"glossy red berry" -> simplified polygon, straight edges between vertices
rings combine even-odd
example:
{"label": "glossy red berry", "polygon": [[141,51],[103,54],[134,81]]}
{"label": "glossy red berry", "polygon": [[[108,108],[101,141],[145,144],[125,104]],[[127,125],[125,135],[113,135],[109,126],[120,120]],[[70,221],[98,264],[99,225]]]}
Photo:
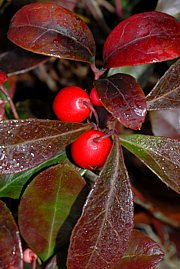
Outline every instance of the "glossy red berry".
{"label": "glossy red berry", "polygon": [[23,253],[23,261],[27,263],[33,263],[35,260],[36,262],[37,256],[31,249],[27,248]]}
{"label": "glossy red berry", "polygon": [[71,147],[71,151],[72,157],[75,163],[80,167],[90,169],[99,168],[103,166],[111,149],[112,145],[112,140],[108,137],[102,138],[106,135],[102,132],[97,130],[90,130],[85,132],[81,135],[72,143]]}
{"label": "glossy red berry", "polygon": [[54,112],[59,120],[67,122],[81,122],[85,120],[89,115],[91,111],[90,109],[85,103],[91,102],[90,101],[88,94],[81,88],[76,86],[68,86],[59,91],[59,92],[56,96],[53,103],[53,108]]}
{"label": "glossy red berry", "polygon": [[97,92],[95,88],[92,88],[91,92],[90,93],[90,99],[93,104],[97,106],[103,106],[102,102],[101,101],[98,96]]}

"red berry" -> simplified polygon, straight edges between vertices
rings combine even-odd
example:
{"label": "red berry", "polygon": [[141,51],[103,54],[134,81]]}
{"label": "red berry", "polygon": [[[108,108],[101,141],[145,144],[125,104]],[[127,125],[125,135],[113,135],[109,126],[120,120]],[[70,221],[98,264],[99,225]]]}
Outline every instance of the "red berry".
{"label": "red berry", "polygon": [[90,100],[88,95],[82,88],[74,86],[70,86],[63,88],[56,96],[53,103],[53,109],[58,119],[62,121],[69,122],[81,122],[85,120],[89,115],[91,111],[89,107],[84,103],[86,102],[90,102]]}
{"label": "red berry", "polygon": [[37,256],[31,249],[27,248],[23,253],[23,261],[27,263],[33,263],[33,260],[34,262],[37,258]]}
{"label": "red berry", "polygon": [[72,157],[76,164],[81,167],[84,168],[90,169],[99,168],[103,166],[111,149],[112,145],[112,140],[108,137],[103,138],[104,134],[103,132],[96,130],[90,130],[85,132],[81,135],[72,143],[71,147],[71,151]]}
{"label": "red berry", "polygon": [[95,88],[92,88],[91,92],[90,93],[90,99],[93,104],[97,106],[103,106],[102,102],[101,101],[98,96],[97,92]]}

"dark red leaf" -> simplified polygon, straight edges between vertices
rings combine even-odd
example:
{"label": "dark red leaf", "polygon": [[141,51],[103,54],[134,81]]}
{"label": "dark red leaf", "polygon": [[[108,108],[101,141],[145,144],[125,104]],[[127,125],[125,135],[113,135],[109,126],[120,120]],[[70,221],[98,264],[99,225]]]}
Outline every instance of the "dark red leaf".
{"label": "dark red leaf", "polygon": [[180,110],[178,109],[174,110],[167,110],[151,111],[150,113],[150,117],[153,134],[157,136],[164,136],[169,137],[175,139],[180,139],[180,129],[179,122]]}
{"label": "dark red leaf", "polygon": [[11,213],[4,203],[0,200],[0,268],[5,269],[23,269],[23,256],[22,251],[21,242],[18,229],[16,224],[13,218]]}
{"label": "dark red leaf", "polygon": [[48,120],[28,119],[25,120],[15,120],[1,121],[0,124],[0,174],[7,174],[18,173],[34,167],[45,161],[49,159],[63,149],[69,144],[73,141],[82,133],[92,127],[88,124],[74,123],[67,123],[54,120]]}
{"label": "dark red leaf", "polygon": [[34,3],[24,6],[16,13],[12,19],[8,33],[8,38],[17,45],[23,48],[36,53],[68,59],[87,62],[90,63],[94,61],[95,51],[95,44],[93,36],[86,24],[74,13],[54,3],[49,3]]}
{"label": "dark red leaf", "polygon": [[153,11],[155,12],[147,12],[134,15],[126,19],[118,25],[115,28],[109,35],[104,45],[103,54],[105,65],[107,67],[114,67],[130,65],[134,65],[150,63],[163,61],[175,58],[180,56],[180,23],[171,16],[164,13]]}
{"label": "dark red leaf", "polygon": [[36,176],[26,189],[21,199],[19,210],[19,225],[21,233],[31,249],[44,261],[54,254],[55,248],[57,245],[57,240],[63,241],[67,234],[67,227],[72,229],[74,222],[71,209],[74,206],[78,196],[85,186],[85,182],[78,172],[65,163],[48,168]]}
{"label": "dark red leaf", "polygon": [[179,59],[172,65],[171,66],[161,78],[151,91],[146,97],[147,101],[148,110],[154,110],[171,109],[178,108],[180,107],[179,103],[180,103],[180,81],[179,77],[180,71],[180,59]]}
{"label": "dark red leaf", "polygon": [[136,130],[141,128],[141,126],[145,119],[146,113],[146,103],[145,96],[140,86],[132,76],[125,74],[116,74],[112,76],[102,79],[95,81],[95,87],[102,102],[105,108],[126,127]]}
{"label": "dark red leaf", "polygon": [[134,230],[131,235],[128,247],[124,255],[119,262],[114,268],[115,269],[155,269],[160,261],[161,261],[164,255],[164,254],[160,248],[157,243],[152,240],[147,236],[140,232],[136,230]]}
{"label": "dark red leaf", "polygon": [[[24,50],[20,48],[13,46],[12,45],[10,49],[6,48],[6,51],[4,51],[1,47],[0,50],[0,65],[1,69],[9,75],[9,76],[14,75],[15,75],[29,71],[37,67],[38,65],[43,63],[48,60],[48,57],[41,55],[36,55],[30,52]],[[12,63],[13,61],[13,65]]]}
{"label": "dark red leaf", "polygon": [[84,206],[82,216],[81,216],[72,233],[68,256],[67,265],[68,269],[102,269],[113,268],[119,260],[126,250],[133,226],[133,201],[129,179],[123,158],[122,150],[117,137],[115,137],[114,145],[106,163],[100,174],[97,178]]}

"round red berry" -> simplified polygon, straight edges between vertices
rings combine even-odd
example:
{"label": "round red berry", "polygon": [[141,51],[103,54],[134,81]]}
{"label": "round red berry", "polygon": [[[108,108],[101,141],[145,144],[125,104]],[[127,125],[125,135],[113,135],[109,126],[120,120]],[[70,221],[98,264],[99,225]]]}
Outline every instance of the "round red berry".
{"label": "round red berry", "polygon": [[72,143],[71,147],[71,151],[72,157],[75,163],[80,167],[90,169],[99,168],[103,166],[111,149],[112,145],[112,140],[108,137],[103,137],[106,135],[102,132],[97,130],[90,130],[85,132],[81,135]]}
{"label": "round red berry", "polygon": [[85,104],[90,102],[89,96],[88,95],[82,88],[75,86],[68,86],[59,91],[59,92],[56,96],[53,103],[53,109],[55,114],[59,120],[67,122],[81,122],[85,120],[89,115],[91,111],[90,112],[90,108]]}
{"label": "round red berry", "polygon": [[31,249],[27,248],[23,253],[23,261],[27,263],[33,263],[33,260],[34,262],[37,258],[37,256]]}
{"label": "round red berry", "polygon": [[97,92],[95,88],[92,88],[91,92],[90,93],[90,99],[93,104],[97,106],[103,106],[102,102],[101,101],[98,96]]}

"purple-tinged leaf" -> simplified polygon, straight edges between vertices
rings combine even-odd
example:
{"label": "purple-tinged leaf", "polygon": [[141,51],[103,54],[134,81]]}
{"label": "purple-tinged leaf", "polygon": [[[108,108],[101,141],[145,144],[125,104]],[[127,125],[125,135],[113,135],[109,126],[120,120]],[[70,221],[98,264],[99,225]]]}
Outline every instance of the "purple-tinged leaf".
{"label": "purple-tinged leaf", "polygon": [[135,130],[140,129],[145,119],[146,113],[146,100],[143,92],[140,86],[132,76],[125,74],[119,74],[121,73],[102,79],[96,80],[94,83],[99,96],[105,108],[112,114],[114,118],[118,119],[123,125],[127,127]]}
{"label": "purple-tinged leaf", "polygon": [[152,11],[154,12],[147,12],[136,14],[126,19],[117,25],[113,31],[109,35],[104,45],[103,55],[105,66],[109,68],[114,67],[130,65],[134,65],[150,63],[163,61],[175,58],[180,56],[180,23],[173,17],[164,13],[158,12]]}
{"label": "purple-tinged leaf", "polygon": [[47,120],[29,119],[24,120],[9,120],[0,122],[0,175],[7,174],[18,173],[32,168],[49,159],[63,149],[69,144],[75,140],[80,134],[87,130],[91,128],[91,124],[71,123],[67,123],[54,120]]}
{"label": "purple-tinged leaf", "polygon": [[[37,67],[38,65],[43,63],[48,60],[48,57],[41,55],[36,55],[33,53],[29,52],[17,47],[12,46],[11,48],[5,51],[2,51],[0,47],[0,65],[1,69],[5,72],[10,76],[15,75],[29,71]],[[13,61],[13,65],[12,63]]]}
{"label": "purple-tinged leaf", "polygon": [[174,110],[167,110],[151,111],[150,113],[150,117],[153,134],[157,136],[164,136],[169,137],[175,139],[180,139],[180,110],[178,109]]}
{"label": "purple-tinged leaf", "polygon": [[87,25],[74,13],[54,3],[47,2],[45,3],[32,3],[23,7],[13,16],[8,33],[8,38],[17,45],[27,50],[40,54],[62,58],[86,62],[90,63],[94,61],[95,51],[95,44],[93,36]]}
{"label": "purple-tinged leaf", "polygon": [[67,227],[72,229],[74,222],[73,218],[77,217],[71,215],[72,206],[75,206],[75,202],[77,202],[77,198],[85,186],[85,182],[78,172],[67,164],[63,163],[49,168],[45,170],[36,176],[26,189],[20,201],[19,214],[19,225],[21,233],[23,237],[33,251],[44,261],[48,259],[54,252],[57,247],[57,241],[63,241],[66,236],[66,229]]}
{"label": "purple-tinged leaf", "polygon": [[134,229],[130,238],[128,247],[124,255],[119,262],[113,269],[155,269],[164,256],[164,254],[157,243],[152,240],[147,236],[140,232]]}
{"label": "purple-tinged leaf", "polygon": [[179,178],[180,170],[180,141],[169,138],[163,137],[159,137],[144,135],[121,135],[120,138],[122,145],[135,155],[147,166],[169,187],[178,193],[180,193],[180,182]]}
{"label": "purple-tinged leaf", "polygon": [[11,213],[4,203],[0,200],[0,268],[5,269],[23,269],[23,257],[22,250],[21,241],[18,229],[13,217]]}
{"label": "purple-tinged leaf", "polygon": [[180,59],[179,59],[172,65],[171,66],[161,78],[151,91],[146,97],[148,110],[154,110],[171,109],[180,108]]}
{"label": "purple-tinged leaf", "polygon": [[133,226],[133,199],[129,179],[123,158],[122,149],[116,136],[115,138],[114,145],[104,167],[103,168],[100,174],[97,178],[84,206],[82,215],[78,221],[72,233],[68,256],[67,265],[68,269],[102,269],[113,268],[126,250]]}

